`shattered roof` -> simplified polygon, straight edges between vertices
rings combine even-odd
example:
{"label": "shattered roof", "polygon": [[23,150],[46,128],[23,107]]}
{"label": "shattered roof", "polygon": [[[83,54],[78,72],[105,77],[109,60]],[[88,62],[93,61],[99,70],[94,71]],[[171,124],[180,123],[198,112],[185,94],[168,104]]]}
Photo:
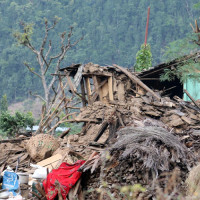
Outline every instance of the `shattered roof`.
{"label": "shattered roof", "polygon": [[[114,66],[111,65],[101,66],[97,64],[89,63],[88,64],[84,64],[84,66],[85,70],[83,70],[87,73],[92,73],[96,72],[101,73],[101,72],[103,73],[108,72],[112,72],[116,71],[120,73],[122,73],[121,70],[120,70]],[[71,65],[66,67],[59,70],[61,72],[65,72],[65,71],[69,72],[69,75],[72,76],[73,76],[77,73],[78,69],[82,64],[73,64]],[[91,66],[93,66],[92,69],[93,67],[92,72],[91,69],[88,68]],[[104,75],[106,75],[105,73]]]}
{"label": "shattered roof", "polygon": [[158,74],[160,75],[161,74],[164,72],[164,69],[169,68],[171,68],[176,67],[182,65],[187,61],[191,59],[198,59],[200,56],[200,51],[196,52],[192,54],[183,56],[179,58],[177,58],[168,62],[164,63],[162,63],[154,67],[144,71],[139,74],[139,77],[143,78],[146,77],[153,77]]}

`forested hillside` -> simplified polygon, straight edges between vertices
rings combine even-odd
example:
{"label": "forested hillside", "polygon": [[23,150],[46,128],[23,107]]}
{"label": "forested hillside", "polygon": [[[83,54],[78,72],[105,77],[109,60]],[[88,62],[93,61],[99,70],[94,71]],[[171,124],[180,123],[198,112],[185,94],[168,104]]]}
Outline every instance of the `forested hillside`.
{"label": "forested hillside", "polygon": [[[72,63],[83,63],[94,62],[102,65],[115,63],[127,67],[132,67],[135,62],[135,56],[144,40],[147,11],[147,7],[151,6],[148,42],[151,46],[153,57],[153,64],[157,64],[163,60],[162,53],[164,48],[172,41],[185,37],[191,30],[190,23],[194,21],[198,16],[197,10],[194,9],[194,5],[198,0],[188,1],[190,0],[154,0],[150,2],[145,0],[82,0],[23,0],[0,0],[0,76],[1,80],[0,85],[0,96],[7,94],[9,102],[19,101],[28,97],[28,90],[37,91],[41,88],[38,79],[25,68],[23,64],[24,61],[31,63],[33,67],[36,63],[35,58],[31,52],[24,48],[18,45],[13,36],[13,33],[20,28],[20,22],[34,23],[34,30],[32,40],[36,47],[38,43],[39,45],[44,34],[44,16],[50,21],[56,16],[62,18],[52,34],[53,38],[54,46],[59,43],[59,37],[55,36],[72,26],[74,27],[74,40],[84,35],[84,38],[78,45],[68,52],[67,56],[62,65],[64,67]],[[55,47],[54,52],[58,51]]]}

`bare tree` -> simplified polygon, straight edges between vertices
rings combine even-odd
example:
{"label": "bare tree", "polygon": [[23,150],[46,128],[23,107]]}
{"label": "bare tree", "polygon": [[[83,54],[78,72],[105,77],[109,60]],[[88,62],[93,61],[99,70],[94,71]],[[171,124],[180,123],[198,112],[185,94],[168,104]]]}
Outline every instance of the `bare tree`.
{"label": "bare tree", "polygon": [[51,93],[51,90],[54,90],[53,84],[55,83],[56,77],[54,76],[52,77],[50,82],[47,83],[47,71],[52,67],[52,63],[57,63],[53,66],[55,66],[55,73],[57,73],[60,68],[61,63],[63,60],[68,50],[74,46],[81,40],[84,38],[81,38],[72,43],[71,42],[71,38],[73,34],[73,27],[71,27],[67,35],[67,32],[63,32],[60,36],[60,52],[56,55],[52,56],[52,44],[51,40],[48,39],[49,35],[49,32],[54,29],[59,20],[58,18],[55,18],[52,25],[50,27],[47,19],[45,19],[45,34],[42,41],[40,46],[37,50],[33,45],[31,41],[31,37],[33,32],[33,24],[27,24],[22,22],[19,24],[21,24],[23,28],[23,32],[17,32],[13,35],[18,41],[20,44],[26,47],[32,51],[35,55],[38,63],[39,65],[39,72],[37,72],[26,62],[24,62],[24,64],[28,69],[33,74],[41,79],[42,84],[44,91],[44,96],[41,96],[37,94],[33,94],[33,95],[38,97],[44,101],[46,106],[46,110],[48,110],[51,101],[50,97]]}

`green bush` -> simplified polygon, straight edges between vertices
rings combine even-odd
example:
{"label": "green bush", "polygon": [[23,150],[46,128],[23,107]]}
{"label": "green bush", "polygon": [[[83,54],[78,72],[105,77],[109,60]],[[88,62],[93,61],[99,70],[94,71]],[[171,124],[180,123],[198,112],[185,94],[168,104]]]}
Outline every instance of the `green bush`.
{"label": "green bush", "polygon": [[32,128],[34,124],[34,120],[31,112],[23,113],[17,112],[13,115],[12,115],[8,112],[2,112],[1,116],[0,117],[0,128],[2,131],[3,132],[7,134],[7,136],[14,136],[19,133],[20,129],[26,128],[28,126]]}
{"label": "green bush", "polygon": [[152,56],[151,49],[149,44],[145,45],[144,44],[140,47],[142,48],[137,52],[136,57],[136,61],[135,70],[137,71],[141,71],[145,69],[150,69],[148,68],[152,67]]}

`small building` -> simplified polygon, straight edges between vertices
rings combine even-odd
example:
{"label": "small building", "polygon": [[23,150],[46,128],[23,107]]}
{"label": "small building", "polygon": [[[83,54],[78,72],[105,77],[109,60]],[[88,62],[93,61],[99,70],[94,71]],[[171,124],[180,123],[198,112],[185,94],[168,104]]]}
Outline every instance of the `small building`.
{"label": "small building", "polygon": [[162,95],[166,95],[171,97],[175,96],[175,95],[180,97],[187,101],[191,100],[190,99],[185,93],[184,95],[184,90],[187,90],[188,92],[195,100],[200,99],[200,94],[199,90],[200,86],[200,82],[196,79],[194,79],[189,74],[187,79],[183,84],[176,76],[174,80],[168,81],[162,81],[161,82],[160,77],[165,71],[167,69],[173,70],[180,66],[182,66],[188,62],[189,61],[193,60],[197,63],[200,56],[200,52],[198,52],[194,53],[194,54],[181,57],[182,58],[175,59],[167,63],[163,63],[156,66],[155,67],[148,70],[142,72],[138,75],[143,82],[152,89],[162,91]]}

